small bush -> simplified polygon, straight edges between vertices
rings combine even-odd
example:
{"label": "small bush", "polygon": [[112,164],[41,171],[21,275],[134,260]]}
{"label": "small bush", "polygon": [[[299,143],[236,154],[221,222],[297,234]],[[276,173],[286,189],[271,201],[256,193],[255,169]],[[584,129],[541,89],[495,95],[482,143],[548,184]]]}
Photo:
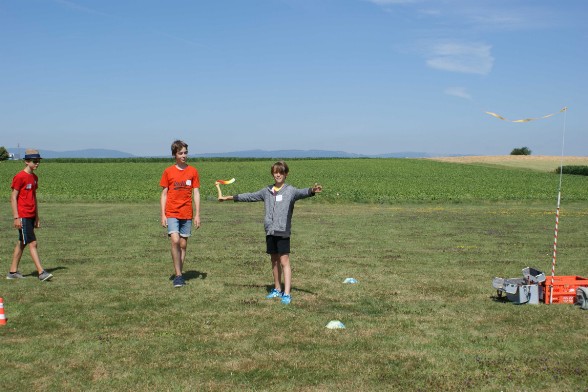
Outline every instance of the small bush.
{"label": "small bush", "polygon": [[531,155],[532,151],[527,147],[522,147],[520,148],[515,148],[511,151],[510,155]]}
{"label": "small bush", "polygon": [[564,174],[581,175],[588,176],[588,166],[570,165],[567,166],[559,167],[554,171],[559,175],[561,171]]}
{"label": "small bush", "polygon": [[0,161],[8,160],[10,156],[8,151],[7,150],[4,146],[0,146]]}

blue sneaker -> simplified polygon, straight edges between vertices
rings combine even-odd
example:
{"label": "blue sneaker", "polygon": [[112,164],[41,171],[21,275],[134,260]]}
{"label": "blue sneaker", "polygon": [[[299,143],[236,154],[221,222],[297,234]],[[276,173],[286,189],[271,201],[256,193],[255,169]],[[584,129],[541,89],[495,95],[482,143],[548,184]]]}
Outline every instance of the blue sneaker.
{"label": "blue sneaker", "polygon": [[181,287],[186,285],[184,278],[181,276],[176,276],[173,280],[173,287],[177,287],[175,288]]}
{"label": "blue sneaker", "polygon": [[274,288],[266,297],[267,299],[278,298],[282,297],[282,293],[278,290]]}
{"label": "blue sneaker", "polygon": [[281,301],[281,303],[287,305],[291,303],[291,295],[286,294],[282,294]]}

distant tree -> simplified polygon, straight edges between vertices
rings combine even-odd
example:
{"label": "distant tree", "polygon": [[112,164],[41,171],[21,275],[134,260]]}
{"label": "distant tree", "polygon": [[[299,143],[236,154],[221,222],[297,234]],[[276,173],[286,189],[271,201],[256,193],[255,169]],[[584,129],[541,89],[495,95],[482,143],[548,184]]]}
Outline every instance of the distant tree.
{"label": "distant tree", "polygon": [[510,155],[531,155],[532,151],[527,147],[522,147],[520,148],[515,148],[511,151]]}
{"label": "distant tree", "polygon": [[5,147],[4,146],[0,146],[0,161],[4,161],[9,159],[9,153]]}

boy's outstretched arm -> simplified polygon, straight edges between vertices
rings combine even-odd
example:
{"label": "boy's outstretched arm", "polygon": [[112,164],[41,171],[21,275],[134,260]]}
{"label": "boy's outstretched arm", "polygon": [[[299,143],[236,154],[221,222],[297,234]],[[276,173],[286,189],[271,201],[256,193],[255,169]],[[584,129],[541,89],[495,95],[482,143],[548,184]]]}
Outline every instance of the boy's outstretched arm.
{"label": "boy's outstretched arm", "polygon": [[233,200],[237,202],[255,202],[264,201],[264,196],[267,192],[267,187],[256,192],[250,193],[242,193],[229,196],[223,196],[219,194],[218,200],[222,202],[226,200]]}
{"label": "boy's outstretched arm", "polygon": [[220,195],[219,194],[218,201],[221,202],[228,200],[234,200],[234,198],[231,194],[231,196],[224,196]]}

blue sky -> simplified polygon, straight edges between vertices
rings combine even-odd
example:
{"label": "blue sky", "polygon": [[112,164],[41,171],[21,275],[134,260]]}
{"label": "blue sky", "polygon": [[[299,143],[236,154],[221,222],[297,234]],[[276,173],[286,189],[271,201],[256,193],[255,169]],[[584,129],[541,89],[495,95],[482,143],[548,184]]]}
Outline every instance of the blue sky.
{"label": "blue sky", "polygon": [[[115,149],[142,156],[166,155],[174,138],[185,139],[192,154],[241,150],[318,149],[373,154],[414,151],[438,154],[506,155],[515,147],[527,146],[537,155],[568,155],[588,156],[588,24],[588,0],[515,0],[177,0],[0,0],[0,145],[62,151],[91,148]],[[546,119],[521,124],[499,120],[484,113],[489,110],[510,119],[538,117],[559,111],[565,105],[569,111]]]}

